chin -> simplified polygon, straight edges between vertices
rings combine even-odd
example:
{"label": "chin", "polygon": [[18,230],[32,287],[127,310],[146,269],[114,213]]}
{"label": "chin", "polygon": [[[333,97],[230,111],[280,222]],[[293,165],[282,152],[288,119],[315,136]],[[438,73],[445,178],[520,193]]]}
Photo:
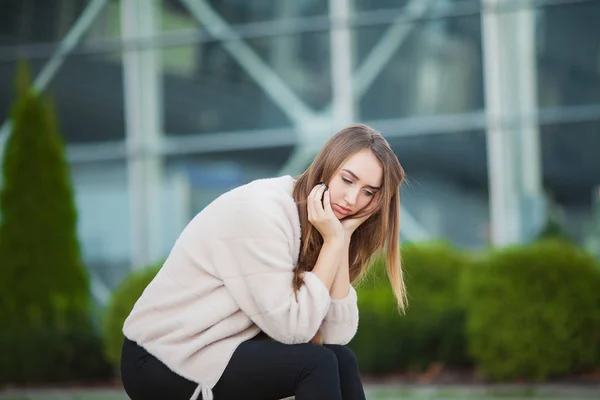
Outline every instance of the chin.
{"label": "chin", "polygon": [[338,220],[342,220],[348,217],[349,215],[340,214],[340,213],[334,211],[334,214]]}

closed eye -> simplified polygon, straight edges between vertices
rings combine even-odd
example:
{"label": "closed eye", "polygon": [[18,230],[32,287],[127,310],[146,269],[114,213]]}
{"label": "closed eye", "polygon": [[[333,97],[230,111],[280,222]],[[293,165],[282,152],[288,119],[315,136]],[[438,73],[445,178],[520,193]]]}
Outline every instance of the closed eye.
{"label": "closed eye", "polygon": [[[348,179],[344,177],[342,177],[342,180],[347,184],[351,185],[354,183]],[[374,192],[373,192],[369,190],[365,190],[364,193],[368,196],[374,196]]]}

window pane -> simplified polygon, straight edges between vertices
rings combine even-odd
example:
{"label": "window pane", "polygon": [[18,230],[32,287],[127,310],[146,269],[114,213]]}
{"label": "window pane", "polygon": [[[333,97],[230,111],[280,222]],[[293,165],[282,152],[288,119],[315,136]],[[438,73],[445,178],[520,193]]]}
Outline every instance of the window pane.
{"label": "window pane", "polygon": [[365,85],[364,81],[370,73],[367,61],[372,62],[370,54],[379,45],[385,43],[385,47],[395,49],[391,58],[387,61],[371,85],[367,86],[364,94],[360,100],[360,111],[362,119],[382,119],[412,116],[437,115],[464,113],[483,109],[483,85],[480,16],[475,16],[430,20],[421,20],[410,25],[384,25],[361,28],[356,30],[358,53],[357,71],[358,79],[357,86]]}
{"label": "window pane", "polygon": [[599,33],[600,19],[600,1],[585,1],[559,6],[544,7],[539,9],[537,37],[539,49],[538,54],[538,63],[539,101],[541,106],[581,105],[595,103],[600,103],[600,37]]}
{"label": "window pane", "polygon": [[[485,131],[471,131],[469,132],[422,135],[407,137],[391,137],[388,133],[388,140],[407,174],[407,180],[401,191],[401,202],[407,211],[428,233],[433,238],[443,238],[458,246],[468,248],[479,248],[488,244],[489,238],[488,226],[489,222],[489,213],[487,183],[487,160],[485,146]],[[403,234],[410,236],[409,224],[401,223]],[[404,221],[408,218],[405,214]]]}

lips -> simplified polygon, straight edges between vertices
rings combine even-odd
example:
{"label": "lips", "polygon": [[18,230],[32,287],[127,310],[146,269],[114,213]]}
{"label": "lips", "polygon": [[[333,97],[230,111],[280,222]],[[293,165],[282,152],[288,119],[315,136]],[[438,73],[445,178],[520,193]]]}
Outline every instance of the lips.
{"label": "lips", "polygon": [[334,204],[334,208],[340,213],[345,215],[350,213],[351,210],[347,208],[340,206],[336,204]]}

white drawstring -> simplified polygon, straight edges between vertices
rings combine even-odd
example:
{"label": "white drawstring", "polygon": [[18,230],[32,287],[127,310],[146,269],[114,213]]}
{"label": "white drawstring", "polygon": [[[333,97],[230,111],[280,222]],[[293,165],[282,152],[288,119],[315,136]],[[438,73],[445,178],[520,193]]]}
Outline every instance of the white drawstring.
{"label": "white drawstring", "polygon": [[202,394],[202,400],[213,400],[213,394],[211,389],[207,386],[205,386],[201,384],[199,384],[196,388],[190,399],[191,400],[198,400],[200,393]]}
{"label": "white drawstring", "polygon": [[202,389],[202,395],[203,400],[213,400],[213,395],[212,391],[209,387],[205,386],[203,386]]}

